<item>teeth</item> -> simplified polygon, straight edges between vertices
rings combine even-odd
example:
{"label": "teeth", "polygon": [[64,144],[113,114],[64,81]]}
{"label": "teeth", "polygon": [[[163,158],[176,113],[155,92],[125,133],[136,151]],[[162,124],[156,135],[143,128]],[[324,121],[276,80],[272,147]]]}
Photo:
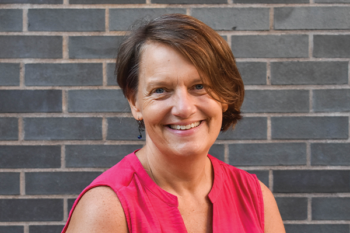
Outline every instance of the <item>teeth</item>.
{"label": "teeth", "polygon": [[180,130],[186,130],[196,127],[201,123],[199,122],[194,122],[196,123],[192,123],[188,125],[170,125],[170,128]]}

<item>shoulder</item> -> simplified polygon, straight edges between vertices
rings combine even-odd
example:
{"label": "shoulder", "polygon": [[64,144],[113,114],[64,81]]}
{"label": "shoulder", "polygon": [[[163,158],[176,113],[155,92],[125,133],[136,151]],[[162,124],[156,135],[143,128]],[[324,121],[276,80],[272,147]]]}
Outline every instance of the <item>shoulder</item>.
{"label": "shoulder", "polygon": [[84,232],[90,233],[95,232],[103,233],[118,232],[128,232],[127,227],[127,223],[122,206],[115,192],[111,188],[104,186],[100,186],[91,189],[85,193],[79,201],[71,217],[67,231],[67,233]]}

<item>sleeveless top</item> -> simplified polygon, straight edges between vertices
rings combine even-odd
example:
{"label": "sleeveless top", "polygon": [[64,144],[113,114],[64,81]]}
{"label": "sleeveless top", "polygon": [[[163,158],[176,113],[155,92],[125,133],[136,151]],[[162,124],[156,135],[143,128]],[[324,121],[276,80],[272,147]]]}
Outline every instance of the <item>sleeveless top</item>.
{"label": "sleeveless top", "polygon": [[[126,156],[118,163],[95,179],[77,198],[71,210],[66,224],[62,232],[65,233],[74,209],[83,194],[93,187],[100,186],[108,186],[116,193],[121,203],[126,217],[129,233],[156,233],[167,232],[185,233],[187,232],[181,215],[178,209],[178,201],[176,196],[167,192],[159,187],[149,176],[136,156],[135,152]],[[208,154],[211,161],[214,172],[214,180],[212,188],[208,196],[213,206],[213,233],[224,233],[228,232],[249,233],[264,233],[264,210],[262,193],[259,182],[256,176],[234,167],[223,162]]]}

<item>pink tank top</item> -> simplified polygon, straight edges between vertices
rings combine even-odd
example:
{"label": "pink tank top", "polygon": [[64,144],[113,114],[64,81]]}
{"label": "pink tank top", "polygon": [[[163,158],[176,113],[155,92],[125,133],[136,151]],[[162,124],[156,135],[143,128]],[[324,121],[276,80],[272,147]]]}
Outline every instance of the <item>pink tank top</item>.
{"label": "pink tank top", "polygon": [[[109,186],[117,195],[122,205],[127,221],[129,233],[155,233],[166,232],[187,233],[181,214],[178,209],[178,202],[177,197],[161,189],[149,176],[136,156],[135,152],[128,155],[117,164],[99,176],[86,188],[83,191],[76,200],[70,212],[68,220],[62,232],[65,233],[74,209],[82,195],[90,189],[97,186]],[[213,205],[213,233],[237,232],[238,233],[264,233],[264,210],[262,192],[257,177],[242,170],[236,168],[221,161],[208,154],[214,170],[214,181],[213,186],[208,196]]]}

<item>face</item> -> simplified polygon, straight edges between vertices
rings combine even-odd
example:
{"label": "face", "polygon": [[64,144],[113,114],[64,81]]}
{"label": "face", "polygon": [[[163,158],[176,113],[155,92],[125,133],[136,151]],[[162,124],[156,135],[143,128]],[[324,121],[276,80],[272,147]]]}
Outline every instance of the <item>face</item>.
{"label": "face", "polygon": [[138,90],[134,100],[129,100],[133,115],[137,119],[143,119],[146,127],[146,147],[151,147],[156,148],[161,152],[165,154],[172,154],[182,156],[189,156],[195,154],[207,154],[211,146],[215,141],[220,131],[223,111],[227,109],[227,106],[213,99],[207,92],[196,68],[184,57],[177,51],[166,45],[158,43],[147,43],[142,51],[139,73],[139,81]]}

